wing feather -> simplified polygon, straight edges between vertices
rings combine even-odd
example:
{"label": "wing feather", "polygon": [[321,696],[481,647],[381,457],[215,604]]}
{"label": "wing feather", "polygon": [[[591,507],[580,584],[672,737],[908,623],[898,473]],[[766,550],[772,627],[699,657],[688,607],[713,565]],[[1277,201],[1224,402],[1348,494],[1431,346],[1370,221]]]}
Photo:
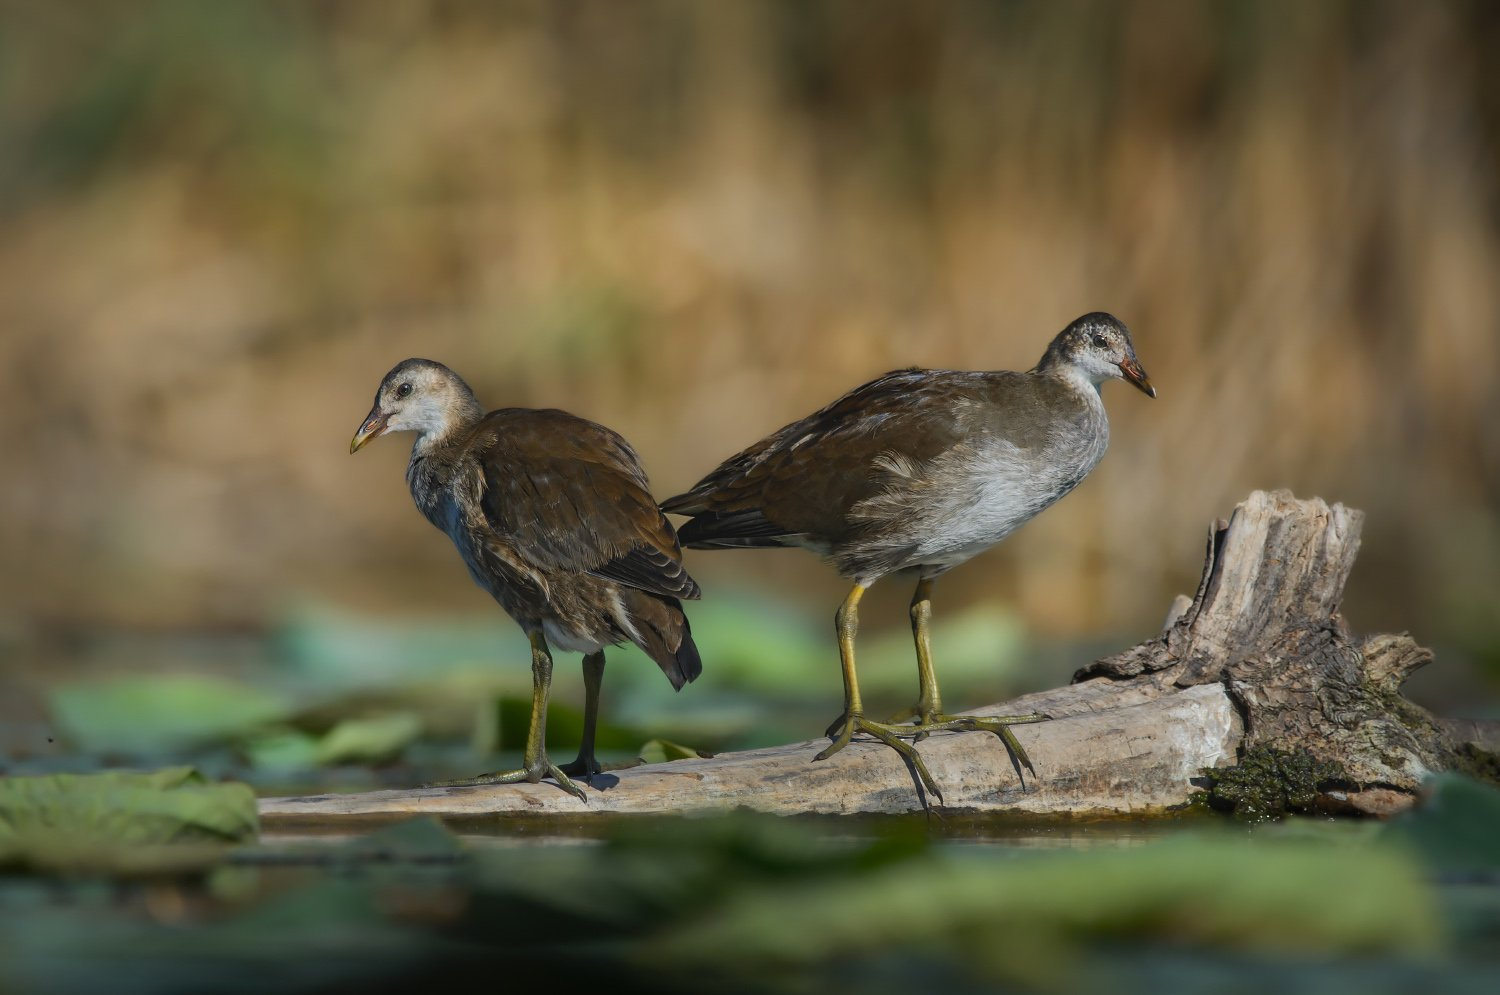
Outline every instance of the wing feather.
{"label": "wing feather", "polygon": [[596,423],[556,410],[504,409],[490,414],[472,452],[482,473],[481,508],[492,529],[511,538],[517,553],[540,568],[591,574],[662,596],[689,599],[699,598],[699,588],[684,568],[678,536],[653,499],[638,457],[621,436]]}

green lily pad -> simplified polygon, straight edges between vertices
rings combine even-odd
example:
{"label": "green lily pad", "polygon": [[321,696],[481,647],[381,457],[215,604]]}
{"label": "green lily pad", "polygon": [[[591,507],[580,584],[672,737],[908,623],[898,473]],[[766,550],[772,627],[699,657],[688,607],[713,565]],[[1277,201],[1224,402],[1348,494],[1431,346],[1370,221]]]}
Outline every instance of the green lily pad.
{"label": "green lily pad", "polygon": [[210,783],[190,767],[178,767],[148,773],[128,772],[17,777],[0,780],[0,866],[28,869],[133,874],[181,870],[217,861],[224,845],[253,840],[259,827],[256,800],[250,787],[239,783]]}
{"label": "green lily pad", "polygon": [[1500,789],[1461,775],[1445,774],[1435,778],[1428,784],[1423,801],[1414,809],[1395,818],[1384,827],[1385,835],[1410,847],[1426,862],[1444,871],[1457,872],[1497,871],[1500,866]]}
{"label": "green lily pad", "polygon": [[320,737],[296,729],[279,728],[251,738],[242,745],[241,751],[252,766],[259,770],[292,771],[309,769],[319,765]]}
{"label": "green lily pad", "polygon": [[397,758],[422,732],[422,723],[417,715],[406,711],[367,718],[346,720],[339,723],[318,741],[315,756],[317,762],[325,765],[343,763],[384,763]]}
{"label": "green lily pad", "polygon": [[796,966],[871,955],[897,947],[937,956],[968,955],[983,972],[1028,984],[1064,984],[1069,965],[1093,938],[1107,937],[1260,953],[1375,953],[1422,956],[1441,949],[1441,933],[1433,896],[1415,862],[1385,846],[1339,847],[1263,842],[1253,848],[1242,839],[1204,837],[1130,849],[1036,856],[1006,861],[959,855],[916,858],[841,876],[770,887],[763,884],[740,888],[723,907],[654,938],[641,956],[682,966]]}
{"label": "green lily pad", "polygon": [[293,771],[344,764],[380,764],[396,760],[425,730],[420,716],[409,712],[394,712],[388,714],[341,720],[321,736],[293,728],[277,728],[251,738],[241,748],[249,762],[259,770]]}
{"label": "green lily pad", "polygon": [[637,755],[648,764],[712,756],[712,755],[682,744],[663,739],[651,739],[642,745]]}
{"label": "green lily pad", "polygon": [[290,717],[291,708],[281,697],[267,691],[216,678],[187,675],[161,675],[67,685],[54,690],[49,697],[49,709],[63,737],[83,751],[144,756],[159,755],[209,744],[225,743]]}

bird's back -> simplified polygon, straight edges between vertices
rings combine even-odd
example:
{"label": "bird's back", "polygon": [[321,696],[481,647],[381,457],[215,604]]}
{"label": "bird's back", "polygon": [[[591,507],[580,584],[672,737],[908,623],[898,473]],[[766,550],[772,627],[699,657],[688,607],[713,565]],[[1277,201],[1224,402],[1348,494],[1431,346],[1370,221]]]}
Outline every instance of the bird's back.
{"label": "bird's back", "polygon": [[594,422],[554,409],[508,408],[489,413],[460,438],[412,459],[408,472],[414,498],[430,520],[452,538],[477,584],[488,591],[525,629],[542,631],[551,644],[584,653],[627,640],[647,651],[677,688],[701,674],[702,666],[679,600],[699,598],[699,588],[684,568],[676,534],[650,494],[648,480],[633,449],[618,434]]}
{"label": "bird's back", "polygon": [[489,413],[461,438],[423,455],[414,454],[407,473],[415,501],[433,523],[450,535],[462,550],[479,540],[484,546],[508,548],[543,580],[574,574],[597,574],[657,594],[690,599],[698,596],[698,588],[682,567],[680,548],[671,525],[657,508],[638,455],[620,435],[595,422],[555,409],[506,408]]}
{"label": "bird's back", "polygon": [[664,502],[667,511],[695,516],[678,530],[683,543],[692,546],[805,545],[832,555],[846,574],[900,569],[925,556],[957,562],[1000,538],[1070,489],[1096,464],[1107,443],[1107,427],[1097,391],[1037,373],[900,370],[864,384],[815,413],[784,428],[728,460],[687,493]]}

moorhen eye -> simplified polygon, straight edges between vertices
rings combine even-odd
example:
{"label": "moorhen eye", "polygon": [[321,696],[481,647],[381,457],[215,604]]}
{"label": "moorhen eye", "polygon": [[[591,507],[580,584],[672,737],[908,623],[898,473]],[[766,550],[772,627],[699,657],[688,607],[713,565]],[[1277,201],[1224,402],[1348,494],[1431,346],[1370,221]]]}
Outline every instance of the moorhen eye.
{"label": "moorhen eye", "polygon": [[[486,414],[467,384],[445,365],[413,358],[398,365],[381,384],[415,368],[423,371],[427,403],[405,414],[400,427],[418,432],[406,473],[412,497],[423,514],[455,543],[472,577],[519,624],[530,640],[533,677],[532,715],[522,768],[443,784],[448,785],[537,782],[547,776],[583,802],[587,797],[569,776],[589,779],[604,769],[595,757],[594,740],[605,647],[633,641],[657,664],[677,690],[700,675],[703,666],[680,601],[699,598],[698,586],[685,570],[676,534],[647,488],[645,474],[631,446],[611,429],[562,411],[508,408]],[[562,649],[584,653],[585,719],[578,759],[561,767],[550,760],[545,749],[545,717],[553,668],[549,642]],[[351,443],[351,453],[391,427],[378,402]],[[394,393],[402,398],[413,392],[412,382],[401,382]]]}
{"label": "moorhen eye", "polygon": [[[928,639],[932,580],[995,543],[1069,492],[1103,457],[1108,437],[1106,413],[1096,387],[1115,375],[1075,361],[1075,343],[1088,327],[1106,327],[1131,358],[1118,368],[1136,387],[1154,396],[1154,390],[1131,352],[1128,329],[1109,314],[1095,313],[1081,317],[1055,338],[1040,363],[1030,372],[976,372],[910,369],[893,372],[852,390],[828,406],[754,444],[715,469],[688,492],[664,501],[662,510],[690,517],[678,530],[683,545],[700,549],[799,546],[821,553],[853,586],[836,615],[845,697],[845,710],[826,731],[833,743],[814,759],[824,759],[846,746],[857,732],[870,734],[902,755],[928,793],[941,801],[941,793],[919,754],[900,737],[924,738],[926,728],[993,731],[1028,769],[1032,765],[1008,725],[1042,720],[1042,715],[958,717],[943,710]],[[908,570],[918,575],[910,612],[920,668],[916,726],[874,721],[863,716],[855,663],[858,605],[867,588],[885,575]],[[1095,346],[1106,347],[1106,334],[1092,336]]]}

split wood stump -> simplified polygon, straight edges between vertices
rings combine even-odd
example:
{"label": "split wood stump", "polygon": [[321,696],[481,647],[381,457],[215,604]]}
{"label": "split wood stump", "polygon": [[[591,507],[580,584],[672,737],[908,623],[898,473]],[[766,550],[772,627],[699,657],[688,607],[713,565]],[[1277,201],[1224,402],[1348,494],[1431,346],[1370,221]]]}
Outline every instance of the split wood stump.
{"label": "split wood stump", "polygon": [[[1362,513],[1321,499],[1299,500],[1286,491],[1256,492],[1211,529],[1201,581],[1193,598],[1179,596],[1160,635],[1078,670],[1072,684],[974,711],[973,715],[1042,712],[1052,720],[1012,728],[1035,764],[1036,777],[1021,772],[997,737],[987,733],[937,733],[917,746],[944,793],[945,810],[1097,818],[1161,814],[1182,805],[1203,785],[1202,768],[1230,765],[1248,749],[1261,746],[1306,751],[1342,772],[1317,801],[1327,809],[1386,815],[1409,805],[1429,772],[1494,763],[1495,729],[1480,723],[1445,723],[1399,696],[1404,680],[1433,657],[1404,634],[1355,637],[1338,614],[1342,593],[1358,549]],[[922,802],[902,758],[881,743],[857,741],[824,762],[811,762],[825,741],[819,741],[643,766],[598,777],[585,805],[550,783],[394,790],[262,800],[260,813],[269,826],[428,814],[450,818],[496,815],[582,816],[591,813],[675,813],[743,808],[779,814],[900,813],[922,809]]]}

